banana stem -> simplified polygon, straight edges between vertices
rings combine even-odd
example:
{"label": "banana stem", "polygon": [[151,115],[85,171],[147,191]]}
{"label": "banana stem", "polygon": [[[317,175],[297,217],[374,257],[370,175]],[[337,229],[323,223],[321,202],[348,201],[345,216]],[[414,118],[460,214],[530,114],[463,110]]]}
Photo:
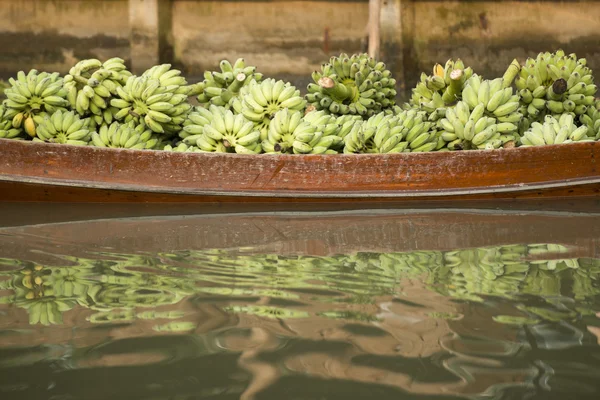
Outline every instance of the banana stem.
{"label": "banana stem", "polygon": [[516,59],[514,59],[507,69],[503,76],[502,81],[502,88],[507,88],[511,86],[517,75],[520,71],[521,67],[519,63]]}
{"label": "banana stem", "polygon": [[552,87],[553,94],[554,93],[558,95],[564,94],[567,90],[568,85],[566,80],[565,80],[561,78],[561,79],[556,80],[551,87]]}
{"label": "banana stem", "polygon": [[232,93],[237,93],[242,88],[247,77],[243,72],[238,74],[237,74],[235,78],[228,88]]}
{"label": "banana stem", "polygon": [[305,115],[306,115],[311,112],[316,110],[316,107],[315,106],[311,104],[312,105],[308,105],[305,110]]}
{"label": "banana stem", "polygon": [[445,104],[453,104],[457,99],[462,90],[462,78],[464,74],[463,69],[457,69],[450,72],[450,83],[447,90],[443,95],[442,98]]}
{"label": "banana stem", "polygon": [[352,91],[344,85],[340,83],[335,81],[329,77],[323,77],[319,79],[318,83],[325,93],[329,95],[334,99],[341,102],[347,99],[352,95]]}
{"label": "banana stem", "polygon": [[450,74],[450,89],[455,95],[459,93],[462,89],[462,78],[464,74],[463,70],[461,69],[455,69],[457,70],[453,70]]}

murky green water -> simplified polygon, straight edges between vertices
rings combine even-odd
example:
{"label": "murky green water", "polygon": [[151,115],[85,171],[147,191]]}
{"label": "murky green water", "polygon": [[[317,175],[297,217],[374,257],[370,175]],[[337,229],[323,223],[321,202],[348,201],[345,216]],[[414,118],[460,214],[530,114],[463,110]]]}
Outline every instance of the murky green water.
{"label": "murky green water", "polygon": [[600,390],[600,214],[559,211],[422,210],[368,211],[308,213],[266,213],[94,219],[90,221],[17,224],[0,230],[0,399],[393,399],[596,399]]}

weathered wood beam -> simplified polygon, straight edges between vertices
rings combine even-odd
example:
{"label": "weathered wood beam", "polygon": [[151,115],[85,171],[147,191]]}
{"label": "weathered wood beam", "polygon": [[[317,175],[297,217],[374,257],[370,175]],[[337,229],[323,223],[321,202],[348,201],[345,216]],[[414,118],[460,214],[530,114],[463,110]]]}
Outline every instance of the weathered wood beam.
{"label": "weathered wood beam", "polygon": [[369,55],[374,58],[379,58],[380,42],[380,26],[381,4],[381,0],[369,0],[369,11],[368,34],[369,32],[368,51]]}
{"label": "weathered wood beam", "polygon": [[171,31],[171,0],[128,0],[129,4],[129,8],[131,63],[133,72],[137,74],[142,72],[152,66],[169,59],[172,55],[170,43]]}
{"label": "weathered wood beam", "polygon": [[381,44],[380,57],[392,72],[398,83],[398,91],[401,98],[405,98],[408,91],[412,87],[414,78],[415,70],[416,58],[414,54],[414,4],[413,0],[384,0],[382,5],[380,17],[381,35]]}

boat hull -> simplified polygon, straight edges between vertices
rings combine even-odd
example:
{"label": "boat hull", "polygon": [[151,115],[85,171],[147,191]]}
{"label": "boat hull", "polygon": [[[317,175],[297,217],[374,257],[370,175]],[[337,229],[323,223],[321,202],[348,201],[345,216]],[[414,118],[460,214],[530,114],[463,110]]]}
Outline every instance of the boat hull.
{"label": "boat hull", "polygon": [[248,201],[265,202],[288,201],[334,201],[338,202],[383,200],[398,201],[540,198],[596,196],[600,193],[600,174],[595,166],[600,154],[600,142],[486,151],[387,154],[383,155],[252,155],[185,153],[130,150],[58,145],[18,141],[0,140],[0,200],[11,201],[142,202],[201,202]]}

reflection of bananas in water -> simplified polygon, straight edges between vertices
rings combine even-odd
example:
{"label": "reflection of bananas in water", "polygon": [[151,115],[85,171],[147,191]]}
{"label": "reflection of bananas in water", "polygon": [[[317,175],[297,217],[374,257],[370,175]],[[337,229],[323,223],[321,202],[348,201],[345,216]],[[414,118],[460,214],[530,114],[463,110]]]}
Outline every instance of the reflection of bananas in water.
{"label": "reflection of bananas in water", "polygon": [[89,322],[97,324],[105,324],[124,322],[130,322],[134,321],[135,317],[135,313],[131,310],[122,310],[118,311],[111,311],[101,312],[90,315],[87,319]]}
{"label": "reflection of bananas in water", "polygon": [[179,311],[157,311],[149,310],[151,311],[146,311],[135,314],[138,319],[178,319],[183,317],[186,313]]}
{"label": "reflection of bananas in water", "polygon": [[182,321],[175,321],[171,322],[161,325],[155,325],[152,329],[158,332],[183,332],[190,331],[196,328],[196,324],[192,322]]}
{"label": "reflection of bananas in water", "polygon": [[[423,279],[431,289],[453,298],[481,301],[481,296],[498,296],[513,299],[519,295],[526,294],[543,297],[549,306],[525,309],[526,315],[496,317],[497,322],[520,324],[542,319],[555,320],[591,312],[585,302],[600,293],[597,283],[600,278],[600,260],[570,257],[568,248],[555,244],[497,246],[451,251],[419,251],[396,253],[380,253],[362,252],[324,257],[265,254],[254,254],[251,249],[188,251],[171,254],[146,255],[106,254],[107,260],[99,261],[64,257],[76,266],[50,268],[18,260],[0,259],[0,265],[7,270],[0,274],[9,278],[0,281],[0,289],[12,291],[10,295],[0,298],[0,303],[11,303],[28,310],[31,324],[62,323],[62,313],[78,305],[99,311],[88,318],[94,323],[160,319],[175,320],[185,315],[178,311],[155,311],[158,306],[175,304],[188,296],[199,293],[230,296],[258,296],[268,298],[298,298],[296,294],[286,288],[327,288],[349,295],[335,302],[373,304],[373,297],[396,292],[399,282],[405,278]],[[228,306],[227,311],[271,318],[300,318],[308,316],[306,312],[268,306]],[[321,314],[326,317],[358,320],[363,317],[331,311]],[[176,330],[186,325],[156,325],[162,331]],[[576,300],[575,306],[561,303],[557,300],[566,295]],[[212,285],[196,286],[197,279]],[[188,265],[202,266],[198,271]]]}
{"label": "reflection of bananas in water", "polygon": [[298,295],[281,290],[273,289],[248,289],[244,288],[214,287],[203,287],[198,289],[198,292],[222,295],[227,296],[262,296],[272,298],[279,298],[296,299],[299,297]]}
{"label": "reflection of bananas in water", "polygon": [[58,324],[62,324],[62,313],[71,309],[75,306],[75,302],[71,299],[65,298],[58,293],[52,285],[52,281],[50,278],[51,271],[38,265],[33,266],[29,266],[21,271],[13,277],[13,282],[8,286],[15,292],[11,299],[16,306],[26,309],[29,315],[29,323],[32,325],[40,324],[45,325]]}
{"label": "reflection of bananas in water", "polygon": [[305,318],[309,316],[307,312],[281,308],[266,306],[257,306],[252,305],[248,306],[235,306],[225,307],[224,310],[228,312],[246,314],[269,318],[280,319]]}
{"label": "reflection of bananas in water", "polygon": [[53,268],[49,278],[51,282],[55,295],[59,297],[63,297],[72,298],[82,305],[88,305],[100,288],[98,280],[92,279],[93,273],[92,266],[82,266],[63,268]]}
{"label": "reflection of bananas in water", "polygon": [[48,296],[46,297],[36,298],[17,301],[16,305],[27,310],[29,314],[29,322],[31,325],[35,325],[39,323],[43,325],[62,324],[62,313],[71,309],[72,309],[75,303],[71,301],[62,301],[53,296]]}
{"label": "reflection of bananas in water", "polygon": [[175,304],[179,302],[184,296],[183,294],[153,287],[104,287],[95,295],[95,303],[91,308],[101,310],[108,310],[116,308],[155,307],[162,305]]}
{"label": "reflection of bananas in water", "polygon": [[533,317],[514,316],[506,315],[500,315],[492,317],[494,321],[504,324],[513,325],[531,325],[539,323],[540,319]]}

